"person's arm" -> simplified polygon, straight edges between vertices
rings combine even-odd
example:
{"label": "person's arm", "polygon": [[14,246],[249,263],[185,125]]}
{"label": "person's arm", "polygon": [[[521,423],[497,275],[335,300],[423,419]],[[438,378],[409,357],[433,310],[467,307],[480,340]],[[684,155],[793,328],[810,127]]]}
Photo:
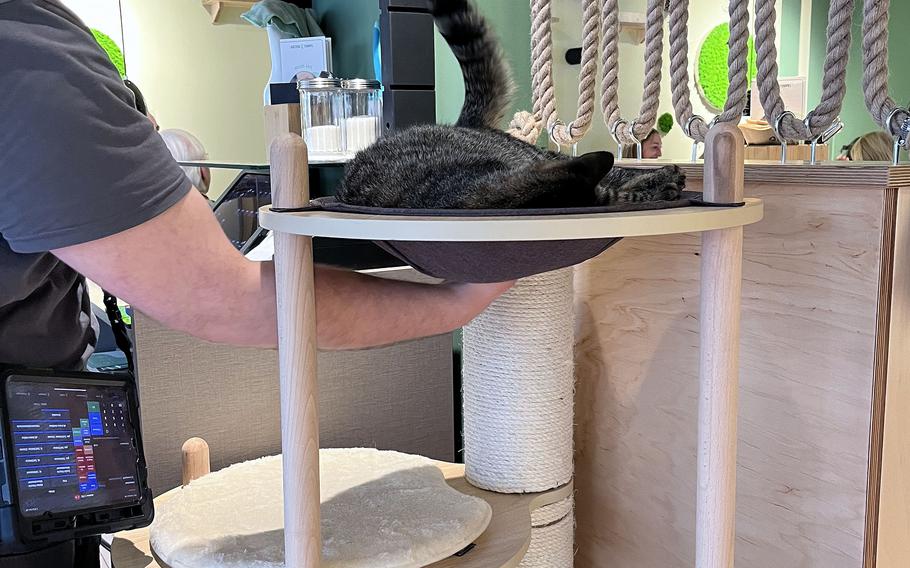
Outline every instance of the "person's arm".
{"label": "person's arm", "polygon": [[[160,215],[137,226],[105,238],[52,251],[59,259],[162,324],[210,341],[250,346],[273,347],[277,344],[274,266],[271,262],[262,263],[246,260],[227,240],[202,195],[192,190],[179,202]],[[510,287],[510,283],[482,285],[428,285],[385,280],[350,272],[319,267],[316,272],[318,346],[323,349],[349,349],[383,345],[450,331],[467,323],[494,299]]]}

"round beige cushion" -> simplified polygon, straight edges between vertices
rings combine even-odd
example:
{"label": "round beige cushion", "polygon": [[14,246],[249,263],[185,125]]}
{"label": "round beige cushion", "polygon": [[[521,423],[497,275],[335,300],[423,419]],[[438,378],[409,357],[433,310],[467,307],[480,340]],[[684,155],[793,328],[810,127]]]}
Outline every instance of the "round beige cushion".
{"label": "round beige cushion", "polygon": [[[440,469],[428,458],[394,452],[369,449],[325,449],[320,451],[323,568],[350,568],[419,567],[447,558],[472,543],[486,528],[493,514],[489,505],[481,499],[462,494],[448,486]],[[196,480],[156,503],[156,517],[152,526],[150,541],[154,554],[170,568],[284,568],[282,500],[282,463],[279,455],[231,466]]]}

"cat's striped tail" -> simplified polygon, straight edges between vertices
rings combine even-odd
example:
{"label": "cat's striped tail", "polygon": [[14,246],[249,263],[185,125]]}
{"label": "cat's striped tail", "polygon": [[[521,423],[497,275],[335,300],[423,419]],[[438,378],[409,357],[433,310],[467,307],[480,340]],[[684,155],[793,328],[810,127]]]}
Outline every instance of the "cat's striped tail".
{"label": "cat's striped tail", "polygon": [[465,127],[481,127],[498,128],[512,101],[513,85],[510,71],[496,37],[470,0],[428,0],[438,29],[447,42],[459,63],[463,73],[465,85],[465,101],[457,125]]}

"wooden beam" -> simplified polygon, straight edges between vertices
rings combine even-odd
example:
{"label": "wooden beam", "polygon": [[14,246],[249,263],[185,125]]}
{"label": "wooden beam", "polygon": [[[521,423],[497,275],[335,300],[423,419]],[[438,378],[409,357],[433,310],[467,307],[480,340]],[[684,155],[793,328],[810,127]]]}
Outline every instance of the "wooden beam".
{"label": "wooden beam", "polygon": [[[706,232],[702,236],[700,335],[700,382],[698,406],[697,493],[696,518],[696,568],[732,568],[734,559],[735,526],[736,464],[740,313],[742,277],[743,228],[737,227]],[[742,201],[744,181],[744,142],[739,128],[730,124],[721,124],[711,129],[706,139],[704,200],[713,203],[732,203]]]}

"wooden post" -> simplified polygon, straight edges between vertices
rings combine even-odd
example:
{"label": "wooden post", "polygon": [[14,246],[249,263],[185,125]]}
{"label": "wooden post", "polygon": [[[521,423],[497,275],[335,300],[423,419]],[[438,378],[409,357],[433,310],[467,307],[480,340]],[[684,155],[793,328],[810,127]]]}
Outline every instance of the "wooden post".
{"label": "wooden post", "polygon": [[210,473],[210,451],[207,442],[203,439],[195,437],[187,440],[182,447],[182,485],[185,486],[192,481]]}
{"label": "wooden post", "polygon": [[289,133],[302,134],[301,113],[299,104],[282,104],[280,105],[269,105],[264,108],[264,117],[266,140],[266,148],[271,148],[272,143],[281,135]]}
{"label": "wooden post", "polygon": [[[275,233],[275,255],[278,321],[281,417],[283,463],[285,541],[285,562],[287,566],[297,568],[319,568],[321,552],[318,415],[317,406],[316,333],[315,292],[312,237]],[[287,133],[275,138],[270,150],[271,178],[274,207],[291,208],[308,204],[309,198],[307,149],[300,135]]]}
{"label": "wooden post", "polygon": [[[696,537],[696,568],[732,568],[734,561],[738,372],[743,235],[743,227],[703,232],[701,262],[700,360],[700,378],[698,418]],[[721,124],[711,129],[705,141],[704,198],[706,202],[729,203],[742,201],[744,180],[744,139],[738,128],[731,124]]]}

